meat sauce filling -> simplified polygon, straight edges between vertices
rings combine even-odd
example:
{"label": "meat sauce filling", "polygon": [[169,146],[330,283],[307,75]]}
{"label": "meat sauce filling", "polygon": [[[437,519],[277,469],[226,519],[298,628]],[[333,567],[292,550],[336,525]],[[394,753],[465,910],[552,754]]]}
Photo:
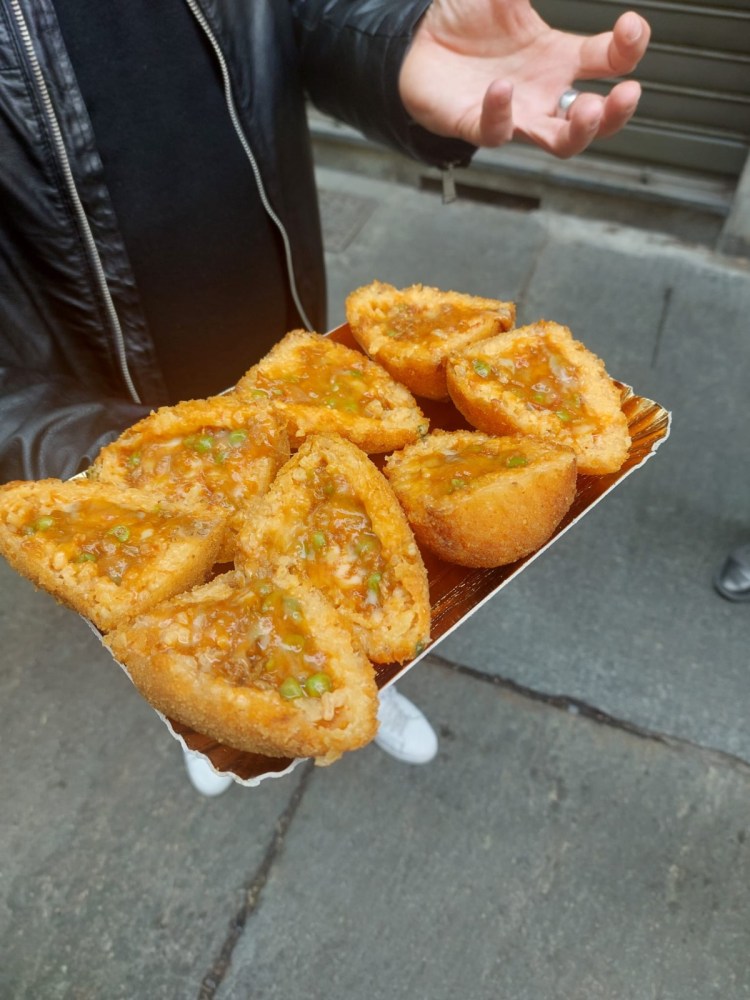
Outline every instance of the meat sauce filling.
{"label": "meat sauce filling", "polygon": [[252,481],[248,482],[247,464],[260,458],[272,456],[275,452],[274,446],[262,428],[232,428],[205,426],[186,436],[157,439],[146,441],[126,453],[124,460],[128,484],[134,487],[154,486],[160,482],[171,487],[177,482],[192,485],[198,481],[212,498],[227,506],[237,505],[256,492]]}
{"label": "meat sauce filling", "polygon": [[399,471],[401,475],[406,475],[412,485],[425,480],[429,482],[430,492],[437,496],[448,495],[468,488],[481,477],[527,466],[532,462],[518,443],[498,449],[497,445],[485,443],[472,443],[457,449],[451,448],[419,457],[419,461],[407,470],[402,467]]}
{"label": "meat sauce filling", "polygon": [[233,590],[226,598],[198,604],[186,604],[162,627],[162,641],[165,646],[194,656],[200,668],[209,671],[236,686],[248,686],[277,692],[285,701],[309,697],[318,699],[335,688],[331,676],[326,669],[327,657],[317,646],[302,606],[297,599],[267,578],[252,578],[246,587]]}
{"label": "meat sauce filling", "polygon": [[427,310],[416,305],[404,303],[389,313],[386,324],[385,334],[392,339],[406,341],[418,341],[422,343],[440,343],[450,335],[465,332],[477,318],[476,310],[471,310],[447,303],[442,303]]}
{"label": "meat sauce filling", "polygon": [[391,407],[384,396],[375,391],[365,371],[365,362],[351,362],[343,365],[324,348],[312,345],[298,350],[294,371],[275,374],[271,372],[258,372],[251,395],[287,403],[323,405],[330,409],[362,416],[374,416]]}
{"label": "meat sauce filling", "polygon": [[172,512],[133,510],[110,501],[93,499],[84,503],[75,503],[41,512],[27,518],[21,528],[22,534],[30,539],[39,538],[54,548],[52,568],[59,569],[68,564],[92,566],[98,575],[107,577],[117,584],[134,582],[141,574],[143,565],[153,554],[160,551],[172,540],[201,532],[201,523],[188,516]]}
{"label": "meat sauce filling", "polygon": [[388,582],[381,542],[374,529],[365,505],[346,478],[327,467],[318,467],[309,474],[309,484],[312,495],[312,506],[302,531],[297,537],[300,555],[306,562],[306,570],[312,585],[329,593],[333,590],[339,591],[354,608],[361,612],[380,605]]}
{"label": "meat sauce filling", "polygon": [[479,356],[472,358],[471,365],[474,374],[481,380],[495,380],[525,403],[530,410],[551,412],[564,424],[590,423],[591,415],[587,412],[579,374],[574,366],[568,363],[545,342],[527,345],[523,350],[511,357],[498,356],[487,358]]}

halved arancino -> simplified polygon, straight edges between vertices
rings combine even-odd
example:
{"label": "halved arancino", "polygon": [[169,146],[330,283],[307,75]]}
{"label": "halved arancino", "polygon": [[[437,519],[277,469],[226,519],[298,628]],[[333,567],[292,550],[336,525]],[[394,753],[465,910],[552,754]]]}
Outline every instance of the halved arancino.
{"label": "halved arancino", "polygon": [[362,451],[345,439],[334,435],[317,435],[309,438],[282,469],[265,497],[259,501],[240,536],[238,568],[251,571],[265,560],[320,589],[341,613],[361,642],[369,659],[378,663],[402,662],[414,656],[430,638],[430,605],[426,569],[406,518],[386,479]]}
{"label": "halved arancino", "polygon": [[190,507],[205,506],[216,516],[224,516],[229,528],[219,560],[225,563],[233,559],[236,533],[248,507],[256,497],[264,493],[281,465],[290,457],[290,447],[284,423],[266,404],[241,400],[231,395],[220,395],[205,399],[184,401],[172,406],[160,408],[124,431],[115,441],[102,449],[87,473],[90,478],[106,483],[152,491],[168,501]]}
{"label": "halved arancino", "polygon": [[470,424],[486,433],[500,435],[517,433],[548,437],[573,448],[577,457],[579,472],[590,474],[617,472],[627,458],[631,443],[626,417],[621,408],[621,393],[606,372],[603,361],[574,339],[569,329],[556,323],[542,320],[474,344],[450,357],[447,367],[447,383],[452,401]]}
{"label": "halved arancino", "polygon": [[267,401],[286,422],[292,443],[297,448],[307,436],[316,433],[338,433],[369,453],[382,453],[401,447],[427,432],[429,423],[409,391],[395,380],[382,368],[359,351],[319,334],[298,330],[289,333],[239,381],[234,391],[241,398]]}
{"label": "halved arancino", "polygon": [[572,449],[546,440],[526,436],[494,437],[475,431],[460,430],[451,432],[436,430],[421,441],[389,456],[383,469],[404,509],[418,542],[446,561],[469,567],[486,568],[508,564],[538,549],[551,536],[573,502],[576,486],[576,460]]}
{"label": "halved arancino", "polygon": [[438,400],[448,398],[445,369],[448,355],[477,340],[483,339],[510,328],[515,320],[515,307],[513,303],[430,287],[419,284],[400,289],[386,283],[375,281],[352,292],[346,299],[346,315],[352,334],[363,349],[398,381],[408,387],[415,395]]}
{"label": "halved arancino", "polygon": [[377,691],[372,667],[330,604],[315,590],[297,580],[273,574],[254,576],[233,571],[162,604],[106,636],[106,643],[143,695],[158,711],[228,746],[273,757],[314,757],[318,764],[330,764],[345,751],[356,749],[370,741],[376,733]]}
{"label": "halved arancino", "polygon": [[0,550],[12,567],[92,622],[104,632],[163,600],[206,580],[221,549],[226,529],[224,520],[201,508],[191,512],[182,507],[162,501],[149,492],[118,487],[81,478],[65,481],[53,479],[9,483],[0,489]]}

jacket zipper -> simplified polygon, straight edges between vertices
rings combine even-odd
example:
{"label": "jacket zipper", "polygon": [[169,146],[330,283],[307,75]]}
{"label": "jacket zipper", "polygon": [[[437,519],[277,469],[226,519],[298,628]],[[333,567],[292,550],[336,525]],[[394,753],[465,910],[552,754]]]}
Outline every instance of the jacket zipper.
{"label": "jacket zipper", "polygon": [[131,399],[137,403],[141,403],[129,370],[123,334],[110,292],[99,252],[87,217],[78,193],[59,124],[33,44],[29,30],[18,0],[10,0],[11,5],[42,104],[56,154],[74,210],[89,258],[92,265],[114,336],[120,371]]}
{"label": "jacket zipper", "polygon": [[302,305],[297,289],[290,241],[286,229],[268,199],[257,162],[241,125],[232,93],[231,82],[226,61],[215,35],[197,1],[198,0],[186,0],[187,5],[204,32],[216,55],[223,80],[225,100],[231,122],[237,135],[252,169],[259,195],[265,211],[280,233],[284,248],[287,272],[293,301],[304,324],[309,331],[313,331],[313,327],[308,318]]}

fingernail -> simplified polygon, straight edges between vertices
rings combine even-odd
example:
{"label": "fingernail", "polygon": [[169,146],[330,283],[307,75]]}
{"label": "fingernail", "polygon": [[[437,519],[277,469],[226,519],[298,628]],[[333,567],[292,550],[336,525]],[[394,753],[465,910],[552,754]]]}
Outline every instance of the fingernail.
{"label": "fingernail", "polygon": [[630,27],[626,33],[626,37],[629,42],[634,43],[641,37],[642,31],[642,25],[639,19],[632,18],[632,27]]}

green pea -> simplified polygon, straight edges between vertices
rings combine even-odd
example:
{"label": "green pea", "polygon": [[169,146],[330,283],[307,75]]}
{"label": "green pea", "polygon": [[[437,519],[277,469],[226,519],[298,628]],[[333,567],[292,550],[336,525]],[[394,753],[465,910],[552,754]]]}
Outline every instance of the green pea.
{"label": "green pea", "polygon": [[533,393],[532,400],[538,404],[542,404],[546,402],[546,398],[545,394],[540,392]]}
{"label": "green pea", "polygon": [[273,589],[273,585],[268,581],[264,581],[259,584],[258,589],[258,593],[262,595],[267,595],[271,593]]}
{"label": "green pea", "polygon": [[309,676],[305,683],[305,689],[308,695],[312,697],[320,697],[325,693],[331,691],[333,686],[330,676],[324,672],[319,672]]}
{"label": "green pea", "polygon": [[304,648],[306,643],[306,638],[302,635],[294,633],[289,633],[283,636],[282,641],[285,646],[297,652],[301,652]]}
{"label": "green pea", "polygon": [[77,563],[94,562],[98,560],[95,554],[87,551],[82,551],[77,555],[76,560]]}
{"label": "green pea", "polygon": [[467,484],[466,481],[460,478],[454,478],[450,480],[451,492],[459,489],[465,488]]}
{"label": "green pea", "polygon": [[302,618],[302,609],[300,603],[295,598],[285,597],[283,600],[284,613],[286,617],[290,618],[294,621],[300,621]]}
{"label": "green pea", "polygon": [[367,585],[368,589],[375,592],[379,592],[381,580],[382,580],[382,574],[375,572],[370,575],[367,580]]}
{"label": "green pea", "polygon": [[247,439],[247,431],[241,429],[237,429],[230,432],[228,436],[228,442],[232,447],[236,447],[242,444]]}
{"label": "green pea", "polygon": [[312,536],[312,543],[315,548],[319,549],[323,548],[326,544],[326,537],[324,533],[320,531],[315,531]]}
{"label": "green pea", "polygon": [[255,398],[267,398],[268,394],[265,390],[255,389],[251,391],[250,395]]}
{"label": "green pea", "polygon": [[489,376],[491,370],[489,365],[484,361],[480,359],[474,359],[472,363],[473,368],[476,374],[483,378],[485,378]]}
{"label": "green pea", "polygon": [[229,453],[226,451],[220,451],[214,455],[214,463],[220,465],[225,463]]}
{"label": "green pea", "polygon": [[34,529],[37,531],[45,531],[50,529],[54,524],[54,519],[50,516],[43,516],[38,518],[34,525]]}
{"label": "green pea", "polygon": [[514,468],[526,466],[528,463],[527,457],[523,455],[514,455],[507,458],[506,462],[506,466],[510,468]]}
{"label": "green pea", "polygon": [[560,410],[556,411],[556,416],[562,421],[567,422],[571,420],[572,418],[571,414],[565,409]]}
{"label": "green pea", "polygon": [[287,677],[279,686],[278,690],[281,697],[287,700],[293,700],[303,696],[303,691],[302,687],[297,679],[293,677]]}
{"label": "green pea", "polygon": [[368,552],[375,550],[378,544],[378,540],[375,536],[365,535],[358,540],[355,545],[355,551],[357,555],[362,555]]}
{"label": "green pea", "polygon": [[199,452],[207,452],[212,449],[214,442],[212,436],[205,435],[198,438],[195,442],[194,447]]}
{"label": "green pea", "polygon": [[140,466],[141,462],[141,456],[140,452],[135,452],[131,454],[127,462],[128,467],[133,468]]}
{"label": "green pea", "polygon": [[123,543],[127,542],[130,537],[130,531],[128,527],[124,525],[117,525],[108,530],[108,534],[113,536],[119,541]]}
{"label": "green pea", "polygon": [[395,338],[399,336],[399,332],[392,328],[390,328],[386,330],[386,335],[389,337]]}

